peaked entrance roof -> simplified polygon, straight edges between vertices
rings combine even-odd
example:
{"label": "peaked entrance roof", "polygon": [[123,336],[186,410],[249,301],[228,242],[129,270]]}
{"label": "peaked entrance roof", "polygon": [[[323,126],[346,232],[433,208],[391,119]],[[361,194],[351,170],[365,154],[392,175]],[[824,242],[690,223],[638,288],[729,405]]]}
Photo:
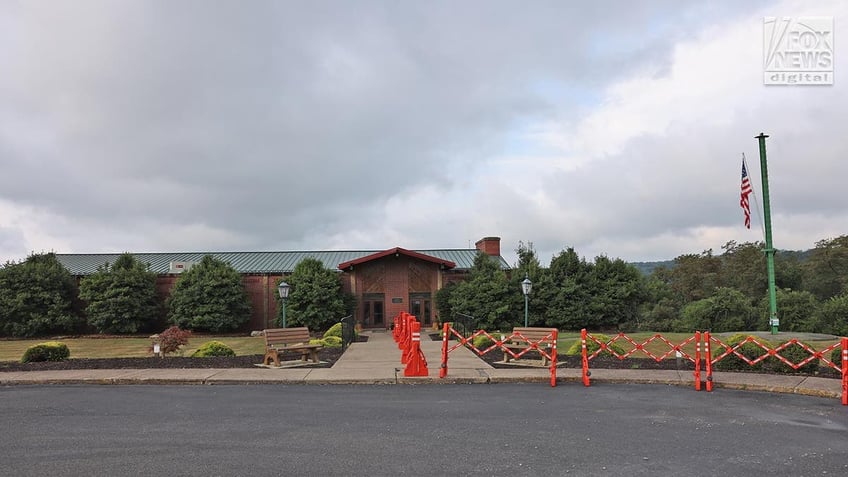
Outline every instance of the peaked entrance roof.
{"label": "peaked entrance roof", "polygon": [[439,264],[448,269],[456,268],[456,263],[437,257],[404,249],[399,247],[390,249],[341,263],[337,266],[340,270],[344,270],[360,264],[368,262],[392,255],[404,255],[413,258]]}

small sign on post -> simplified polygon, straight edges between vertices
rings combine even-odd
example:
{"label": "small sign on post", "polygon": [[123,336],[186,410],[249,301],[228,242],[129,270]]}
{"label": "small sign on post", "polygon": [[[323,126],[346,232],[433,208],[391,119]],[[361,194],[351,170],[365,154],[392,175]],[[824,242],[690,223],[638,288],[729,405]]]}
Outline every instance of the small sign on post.
{"label": "small sign on post", "polygon": [[159,340],[160,338],[158,334],[155,334],[150,337],[152,341],[152,348],[153,356],[156,357],[164,358],[164,353],[162,353],[161,348],[160,342]]}

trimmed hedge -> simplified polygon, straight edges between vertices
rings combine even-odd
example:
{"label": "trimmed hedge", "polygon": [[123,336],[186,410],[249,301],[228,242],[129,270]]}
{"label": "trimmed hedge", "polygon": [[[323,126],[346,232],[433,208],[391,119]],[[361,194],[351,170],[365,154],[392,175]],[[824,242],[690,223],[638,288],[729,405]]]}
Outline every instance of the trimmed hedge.
{"label": "trimmed hedge", "polygon": [[[820,359],[814,359],[796,370],[772,355],[754,365],[750,365],[734,354],[730,354],[719,361],[714,365],[714,370],[725,371],[766,371],[785,374],[799,373],[812,374],[818,372],[820,365]],[[778,354],[796,365],[812,355],[799,344],[792,344]],[[750,360],[754,360],[769,352],[751,341],[742,345],[737,351]],[[736,346],[747,339],[749,335],[741,334],[730,336],[724,343],[732,347]],[[788,340],[775,344],[761,338],[753,337],[758,341],[769,348],[774,349],[788,342]],[[711,352],[713,358],[725,353],[726,349],[722,346],[713,344]]]}
{"label": "trimmed hedge", "polygon": [[[610,349],[621,356],[627,352],[618,342],[608,345],[607,350],[599,354],[599,356],[613,355],[609,350]],[[565,352],[566,355],[580,355],[582,352],[582,344],[580,339],[578,339]],[[592,339],[587,339],[587,354],[590,355],[600,349],[600,345]],[[612,339],[608,336],[600,333],[592,333],[591,335],[596,339],[605,343],[607,343]]]}
{"label": "trimmed hedge", "polygon": [[[746,370],[758,371],[763,369],[765,360],[758,363],[752,366],[747,363],[736,355],[732,353],[723,358],[714,365],[714,369],[719,371]],[[748,359],[753,360],[766,353],[766,351],[756,344],[749,342],[742,345],[737,351]],[[730,347],[734,347],[746,340],[749,335],[743,334],[735,334],[722,342]],[[727,349],[720,345],[714,343],[710,343],[711,347],[711,360],[725,353]],[[773,348],[773,344],[763,339],[755,337],[757,341],[768,347]]]}
{"label": "trimmed hedge", "polygon": [[330,335],[322,339],[314,338],[309,340],[309,344],[318,344],[324,347],[329,348],[340,348],[342,345],[342,339],[339,337]]}
{"label": "trimmed hedge", "polygon": [[[771,357],[766,360],[775,372],[790,374],[791,373],[801,373],[812,374],[818,371],[820,364],[820,359],[814,359],[797,370],[779,360],[775,357]],[[778,354],[794,364],[798,364],[812,355],[800,345],[796,343],[787,347]],[[779,343],[780,347],[789,340]],[[812,348],[808,343],[804,344]]]}
{"label": "trimmed hedge", "polygon": [[487,336],[483,335],[477,335],[472,341],[473,346],[479,350],[482,351],[487,348],[494,344],[494,341]]}
{"label": "trimmed hedge", "polygon": [[236,356],[234,350],[224,343],[219,341],[214,340],[203,344],[202,346],[192,353],[191,357],[229,357]]}
{"label": "trimmed hedge", "polygon": [[55,341],[51,341],[42,343],[29,347],[24,353],[21,359],[22,363],[50,361],[62,361],[66,359],[70,356],[70,352],[67,346],[63,343]]}
{"label": "trimmed hedge", "polygon": [[[338,322],[329,328],[322,336],[322,338],[337,337],[341,340],[342,338],[342,323]],[[354,342],[358,338],[359,334],[354,327]]]}

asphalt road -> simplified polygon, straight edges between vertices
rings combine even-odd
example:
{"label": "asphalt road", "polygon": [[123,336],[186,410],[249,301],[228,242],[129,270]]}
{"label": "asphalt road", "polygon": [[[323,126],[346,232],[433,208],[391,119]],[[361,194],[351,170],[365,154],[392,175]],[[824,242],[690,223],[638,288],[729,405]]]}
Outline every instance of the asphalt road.
{"label": "asphalt road", "polygon": [[574,383],[553,388],[539,384],[347,386],[285,385],[224,386],[0,386],[0,474],[14,476],[39,475],[251,476],[276,475],[588,475],[630,476],[701,475],[848,475],[848,408],[831,399],[717,389],[712,394],[679,387],[598,383],[587,389]]}

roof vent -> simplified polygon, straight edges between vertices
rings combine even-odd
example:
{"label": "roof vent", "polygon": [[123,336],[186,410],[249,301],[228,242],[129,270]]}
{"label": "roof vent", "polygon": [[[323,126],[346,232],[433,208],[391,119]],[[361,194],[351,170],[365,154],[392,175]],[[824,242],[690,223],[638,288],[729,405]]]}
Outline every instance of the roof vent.
{"label": "roof vent", "polygon": [[171,261],[169,265],[169,274],[178,274],[188,270],[197,262],[174,261]]}

